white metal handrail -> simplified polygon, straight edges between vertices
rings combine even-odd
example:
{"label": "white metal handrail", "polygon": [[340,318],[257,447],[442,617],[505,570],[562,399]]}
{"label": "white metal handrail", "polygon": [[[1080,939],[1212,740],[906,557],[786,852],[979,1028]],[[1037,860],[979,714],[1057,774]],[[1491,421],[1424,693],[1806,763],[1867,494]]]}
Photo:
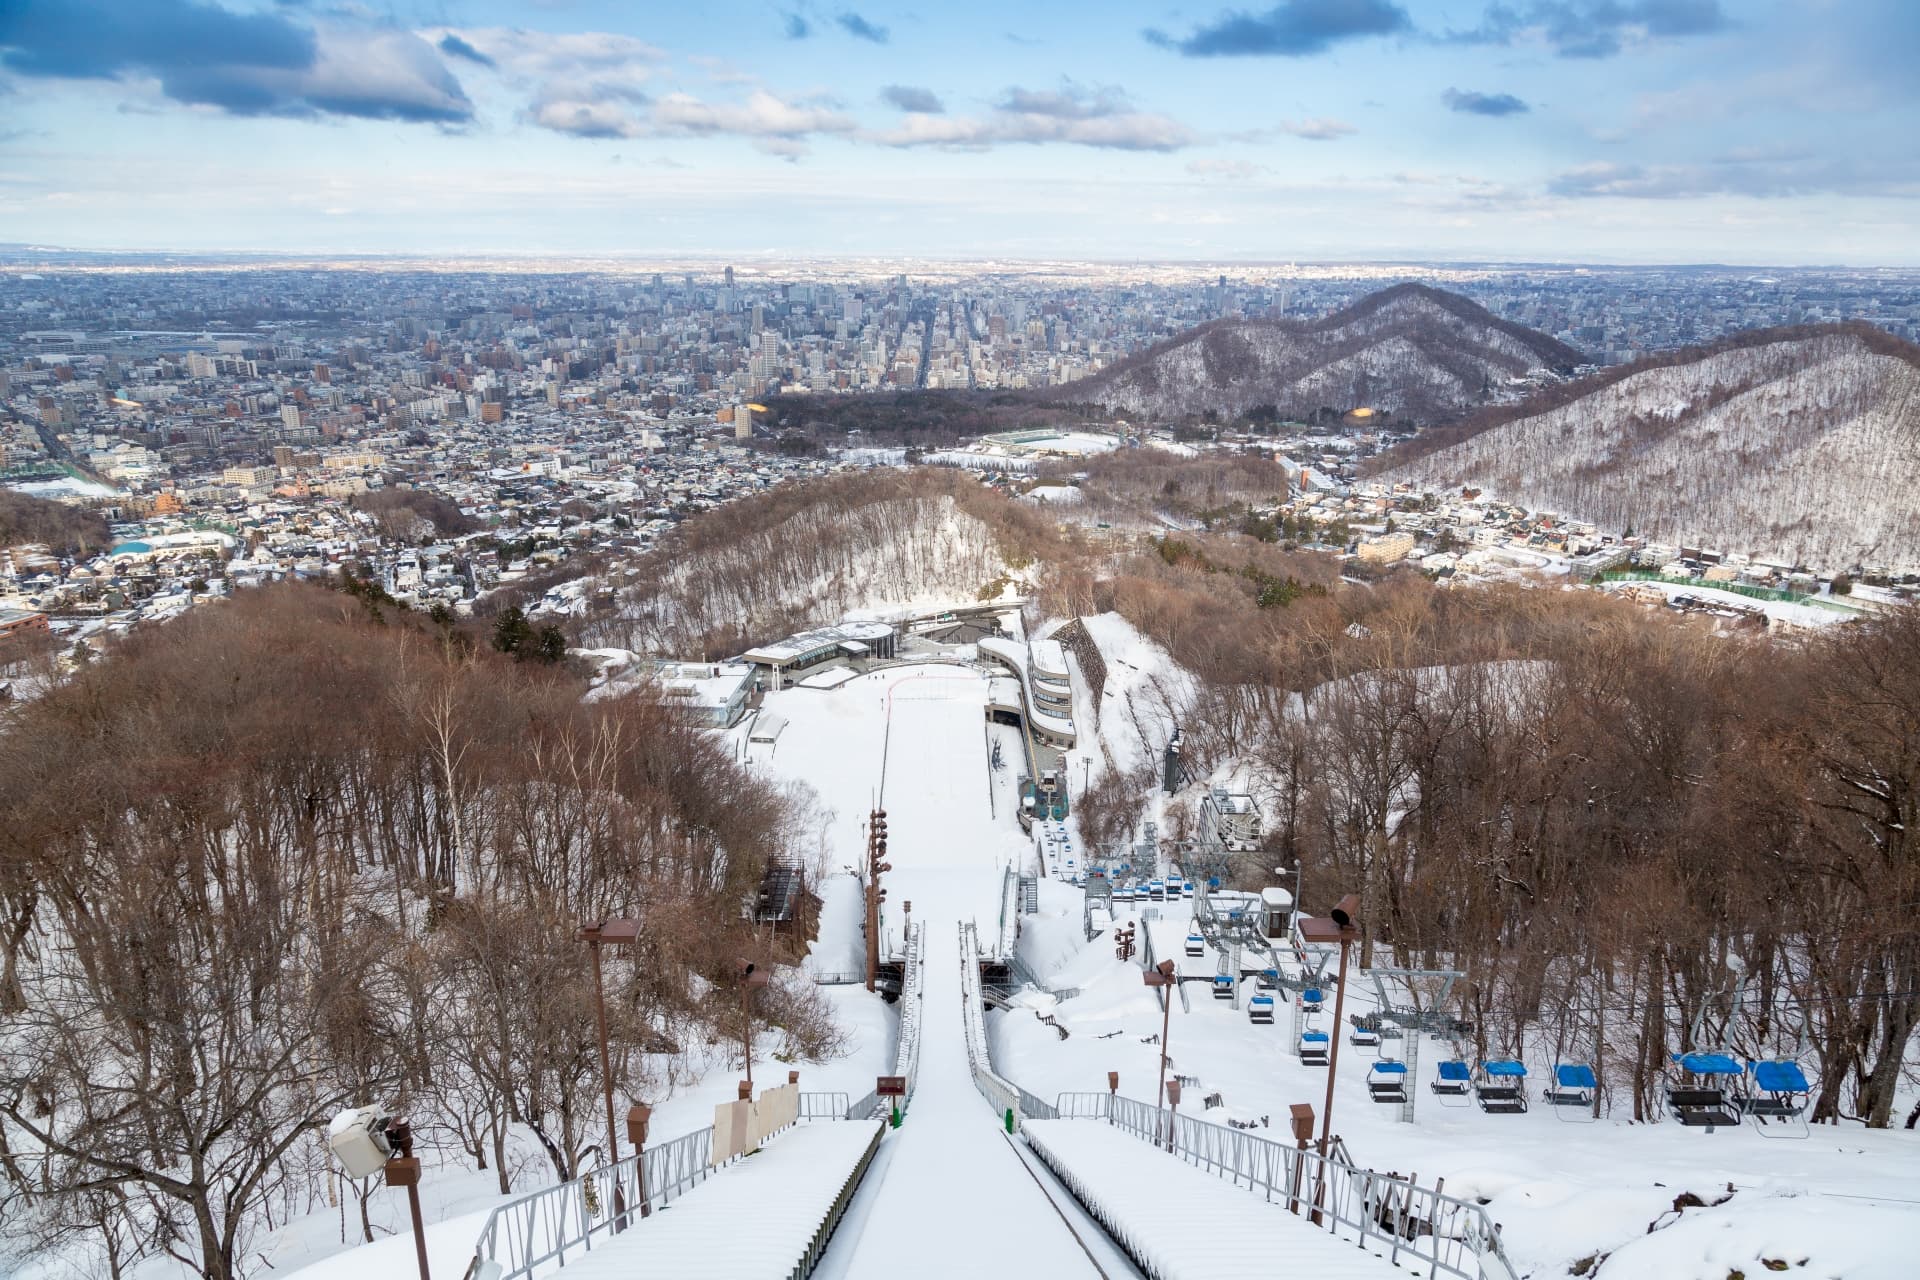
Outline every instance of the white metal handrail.
{"label": "white metal handrail", "polygon": [[970,1072],[977,1088],[1000,1115],[1018,1115],[1021,1109],[1021,1090],[993,1071],[984,1022],[984,1003],[980,985],[978,940],[972,923],[962,923],[959,932],[961,975],[963,1002],[963,1021]]}
{"label": "white metal handrail", "polygon": [[[1300,1213],[1318,1212],[1327,1229],[1364,1247],[1371,1242],[1388,1251],[1396,1265],[1406,1262],[1434,1277],[1443,1274],[1467,1280],[1512,1280],[1514,1273],[1501,1245],[1498,1228],[1481,1205],[1426,1188],[1404,1178],[1368,1169],[1236,1129],[1179,1115],[1173,1133],[1173,1152],[1192,1164]],[[1168,1111],[1116,1094],[1064,1093],[1055,1102],[1057,1114],[1068,1119],[1105,1119],[1122,1130],[1164,1149],[1168,1139]]]}
{"label": "white metal handrail", "polygon": [[849,1117],[849,1095],[845,1092],[814,1091],[799,1093],[797,1097],[798,1118],[804,1120],[829,1119],[837,1120]]}
{"label": "white metal handrail", "polygon": [[[565,1183],[535,1191],[493,1209],[482,1227],[467,1276],[493,1275],[499,1280],[520,1280],[549,1265],[563,1267],[593,1249],[601,1237],[639,1222],[643,1203],[649,1211],[670,1204],[714,1171],[711,1161],[713,1130],[708,1127],[591,1171]],[[625,1205],[625,1215],[616,1212],[617,1203]]]}
{"label": "white metal handrail", "polygon": [[924,963],[925,925],[924,920],[910,929],[906,941],[906,956],[899,1002],[900,1034],[895,1056],[894,1074],[906,1077],[906,1104],[910,1105],[916,1088],[920,1053],[921,1027],[923,1021],[925,969]]}

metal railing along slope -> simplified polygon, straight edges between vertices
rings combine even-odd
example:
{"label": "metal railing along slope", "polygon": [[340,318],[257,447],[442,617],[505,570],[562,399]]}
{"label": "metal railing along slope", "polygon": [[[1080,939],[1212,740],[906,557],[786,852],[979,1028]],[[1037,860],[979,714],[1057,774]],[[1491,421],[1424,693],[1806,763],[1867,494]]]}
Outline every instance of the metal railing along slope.
{"label": "metal railing along slope", "polygon": [[[1396,1266],[1468,1280],[1513,1280],[1515,1273],[1501,1246],[1498,1229],[1483,1206],[1416,1183],[1232,1128],[1179,1115],[1174,1122],[1173,1152],[1185,1161],[1300,1214],[1311,1215],[1317,1210],[1326,1229],[1360,1247],[1384,1253]],[[1102,1120],[1164,1150],[1168,1140],[1168,1112],[1136,1100],[1104,1093],[1065,1093],[1056,1100],[1057,1115],[1070,1119]]]}
{"label": "metal railing along slope", "polygon": [[[495,1208],[482,1225],[467,1280],[522,1280],[576,1263],[616,1233],[641,1224],[643,1204],[649,1212],[665,1208],[709,1177],[745,1157],[712,1163],[713,1128],[709,1126],[584,1174],[568,1182],[534,1191]],[[799,1114],[804,1118],[835,1120],[851,1119],[845,1093],[802,1092],[798,1097]],[[627,1206],[624,1215],[615,1212],[616,1202]]]}

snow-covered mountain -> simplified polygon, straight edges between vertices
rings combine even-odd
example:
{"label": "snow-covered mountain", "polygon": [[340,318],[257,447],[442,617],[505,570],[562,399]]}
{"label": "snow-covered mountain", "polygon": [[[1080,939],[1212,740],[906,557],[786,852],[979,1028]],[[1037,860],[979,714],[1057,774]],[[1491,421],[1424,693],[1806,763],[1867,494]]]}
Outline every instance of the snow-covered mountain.
{"label": "snow-covered mountain", "polygon": [[1920,568],[1920,348],[1865,326],[1824,326],[1756,331],[1713,346],[1655,357],[1561,388],[1523,406],[1487,411],[1457,428],[1428,435],[1385,457],[1380,476],[1439,490],[1471,485],[1501,499],[1676,543],[1831,569],[1853,565]]}
{"label": "snow-covered mountain", "polygon": [[1503,320],[1460,295],[1409,282],[1370,295],[1340,311],[1313,321],[1223,320],[1201,325],[1058,391],[1060,398],[1105,405],[1117,412],[1166,417],[1212,412],[1231,417],[1268,405],[1287,417],[1305,417],[1325,408],[1341,412],[1365,405],[1424,422],[1450,417],[1487,401],[1494,387],[1536,368],[1565,370],[1583,361],[1580,353],[1543,334]]}

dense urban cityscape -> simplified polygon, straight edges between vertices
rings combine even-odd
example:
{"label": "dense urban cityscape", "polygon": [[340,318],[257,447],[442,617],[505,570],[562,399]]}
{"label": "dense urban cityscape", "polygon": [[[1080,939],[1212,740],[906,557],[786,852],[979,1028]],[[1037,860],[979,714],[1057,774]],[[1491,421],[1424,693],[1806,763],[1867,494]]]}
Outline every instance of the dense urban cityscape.
{"label": "dense urban cityscape", "polygon": [[[101,511],[114,522],[114,545],[84,557],[59,557],[32,543],[7,549],[0,563],[0,609],[43,616],[74,640],[166,615],[222,592],[284,577],[332,577],[349,564],[404,601],[468,611],[476,598],[572,558],[643,550],[678,519],[792,477],[900,461],[903,451],[865,447],[857,437],[794,454],[758,402],[777,395],[850,396],[884,390],[1059,388],[1191,326],[1230,316],[1285,317],[1333,311],[1384,282],[1415,273],[1611,363],[1757,326],[1861,320],[1902,336],[1920,336],[1920,273],[1468,268],[1157,268],[1143,284],[1133,268],[1084,265],[967,273],[961,266],[862,280],[848,266],[547,274],[218,265],[85,267],[18,253],[0,288],[0,389],[6,394],[0,460],[8,486]],[[1427,572],[1495,575],[1608,552],[1624,534],[1559,513],[1451,502],[1437,512],[1357,476],[1354,465],[1396,437],[1351,420],[1335,432],[1276,424],[1258,437],[1215,425],[1194,448],[1275,453],[1296,485],[1257,516],[1330,526],[1363,562],[1417,558]],[[1713,567],[1716,578],[1815,594],[1821,580],[1872,565]],[[1189,422],[1100,423],[1106,443],[1198,438]],[[1044,448],[1001,468],[989,450],[955,460],[1016,483]],[[1634,548],[1648,568],[1680,560],[1680,547]]]}

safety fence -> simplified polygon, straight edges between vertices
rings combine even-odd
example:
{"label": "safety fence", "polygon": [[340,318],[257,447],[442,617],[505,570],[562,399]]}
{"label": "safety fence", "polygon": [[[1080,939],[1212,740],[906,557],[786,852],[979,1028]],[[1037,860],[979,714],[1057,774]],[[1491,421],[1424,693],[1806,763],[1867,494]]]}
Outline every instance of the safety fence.
{"label": "safety fence", "polygon": [[[668,1206],[710,1176],[736,1163],[751,1151],[714,1160],[715,1127],[710,1126],[586,1173],[568,1182],[536,1191],[494,1208],[483,1224],[467,1274],[469,1280],[522,1280],[576,1263],[615,1234],[636,1227],[644,1217]],[[872,1104],[857,1112],[843,1092],[799,1092],[795,1108],[800,1119],[836,1121],[871,1117]]]}
{"label": "safety fence", "polygon": [[899,1004],[899,1038],[895,1053],[894,1074],[905,1077],[906,1097],[901,1106],[909,1105],[916,1089],[924,1008],[925,967],[924,963],[925,921],[909,928],[906,940],[906,954]]}
{"label": "safety fence", "polygon": [[814,1091],[798,1094],[798,1118],[804,1120],[833,1120],[853,1118],[850,1114],[849,1094],[843,1092]]}
{"label": "safety fence", "polygon": [[577,1261],[612,1234],[635,1226],[643,1216],[667,1206],[722,1167],[711,1164],[714,1129],[710,1126],[587,1173],[571,1181],[537,1191],[495,1208],[482,1226],[468,1277],[515,1280]]}
{"label": "safety fence", "polygon": [[1001,1116],[1014,1117],[1021,1112],[1022,1091],[993,1070],[987,1041],[984,1018],[984,1001],[979,970],[980,955],[976,930],[971,922],[960,925],[959,936],[964,1031],[970,1072],[976,1087]]}
{"label": "safety fence", "polygon": [[[1469,1280],[1512,1280],[1515,1274],[1503,1251],[1497,1228],[1483,1206],[1417,1184],[1407,1178],[1378,1172],[1230,1127],[1180,1116],[1172,1120],[1171,1151],[1187,1162],[1305,1216],[1360,1247],[1384,1253],[1396,1266]],[[1111,1093],[1061,1093],[1054,1110],[1063,1119],[1101,1120],[1166,1150],[1169,1146],[1169,1111]]]}

